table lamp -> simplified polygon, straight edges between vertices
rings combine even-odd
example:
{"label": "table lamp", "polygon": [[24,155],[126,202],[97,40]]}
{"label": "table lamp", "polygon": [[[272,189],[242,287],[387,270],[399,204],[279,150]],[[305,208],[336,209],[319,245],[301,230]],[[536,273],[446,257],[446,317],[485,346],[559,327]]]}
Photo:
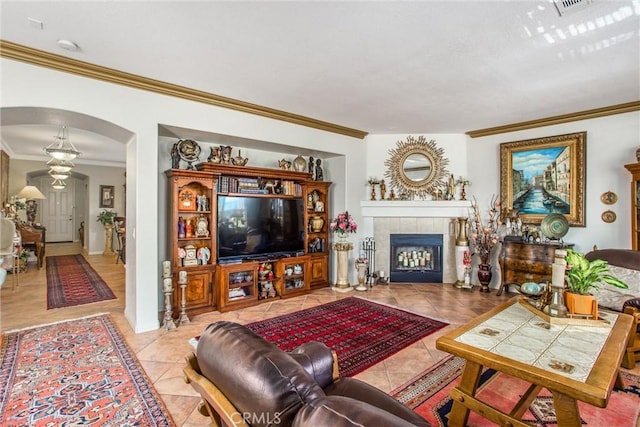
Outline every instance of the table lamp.
{"label": "table lamp", "polygon": [[47,199],[40,191],[36,186],[27,185],[15,196],[18,198],[22,198],[26,199],[26,209],[27,221],[32,223],[35,222],[36,215],[37,211],[37,204],[36,200],[43,199]]}

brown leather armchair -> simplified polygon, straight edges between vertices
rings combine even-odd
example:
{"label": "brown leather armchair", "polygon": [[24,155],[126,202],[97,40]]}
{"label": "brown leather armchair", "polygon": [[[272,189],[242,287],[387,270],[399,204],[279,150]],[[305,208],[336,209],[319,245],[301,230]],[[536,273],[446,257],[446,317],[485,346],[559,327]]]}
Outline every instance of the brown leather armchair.
{"label": "brown leather armchair", "polygon": [[185,378],[204,399],[200,412],[211,417],[214,425],[247,426],[311,426],[315,427],[370,426],[431,426],[423,418],[385,393],[370,385],[356,379],[339,377],[335,355],[327,346],[317,342],[310,342],[289,353],[284,352],[240,324],[220,320],[209,325],[199,339],[196,355],[190,355],[184,370]]}

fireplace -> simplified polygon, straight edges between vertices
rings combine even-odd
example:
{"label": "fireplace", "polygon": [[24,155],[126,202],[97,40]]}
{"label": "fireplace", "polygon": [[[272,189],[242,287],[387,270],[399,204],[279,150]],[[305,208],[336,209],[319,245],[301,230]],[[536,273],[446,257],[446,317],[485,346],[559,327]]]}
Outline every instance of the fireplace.
{"label": "fireplace", "polygon": [[443,283],[443,234],[390,234],[390,270],[389,277],[391,282],[437,283]]}

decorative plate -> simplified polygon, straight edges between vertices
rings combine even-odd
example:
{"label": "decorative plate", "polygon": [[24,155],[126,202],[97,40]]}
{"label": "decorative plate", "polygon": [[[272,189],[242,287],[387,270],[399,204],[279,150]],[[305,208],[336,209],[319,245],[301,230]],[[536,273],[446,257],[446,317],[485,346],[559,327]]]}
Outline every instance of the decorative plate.
{"label": "decorative plate", "polygon": [[610,205],[616,203],[617,199],[617,195],[611,191],[607,191],[601,195],[601,200],[603,204]]}
{"label": "decorative plate", "polygon": [[610,211],[612,210],[608,210],[604,212],[603,212],[601,216],[601,219],[606,223],[611,223],[615,221],[617,217],[615,213],[616,212]]}
{"label": "decorative plate", "polygon": [[538,296],[542,294],[543,288],[540,284],[532,282],[526,282],[521,285],[520,290],[523,294],[531,296]]}
{"label": "decorative plate", "polygon": [[543,235],[548,238],[554,240],[560,239],[566,235],[569,229],[569,223],[567,219],[563,214],[557,213],[551,213],[544,217],[541,223],[541,230]]}

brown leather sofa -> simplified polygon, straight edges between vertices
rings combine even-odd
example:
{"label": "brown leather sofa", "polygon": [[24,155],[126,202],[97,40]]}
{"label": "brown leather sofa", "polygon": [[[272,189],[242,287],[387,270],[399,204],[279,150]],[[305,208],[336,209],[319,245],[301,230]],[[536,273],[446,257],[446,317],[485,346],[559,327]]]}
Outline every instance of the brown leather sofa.
{"label": "brown leather sofa", "polygon": [[199,339],[196,355],[191,355],[184,370],[187,381],[199,392],[203,399],[204,414],[210,416],[215,425],[252,426],[311,426],[315,427],[380,426],[431,426],[423,418],[385,393],[368,384],[353,378],[339,377],[335,353],[323,344],[316,342],[307,343],[290,353],[284,352],[240,324],[226,321],[219,321],[209,325]]}
{"label": "brown leather sofa", "polygon": [[[596,293],[599,303],[605,307],[624,312],[633,316],[635,321],[636,333],[632,335],[628,343],[626,352],[622,362],[622,366],[629,369],[634,369],[636,361],[640,361],[640,251],[636,251],[624,249],[602,249],[600,250],[594,250],[584,255],[588,260],[599,259],[607,261],[610,267],[615,266],[611,270],[612,274],[626,283],[630,288],[626,290],[620,290],[617,288],[609,287],[604,291],[602,287],[600,292],[606,292],[609,295],[619,292],[618,298],[601,299]],[[617,302],[603,303],[601,301],[617,301]]]}

